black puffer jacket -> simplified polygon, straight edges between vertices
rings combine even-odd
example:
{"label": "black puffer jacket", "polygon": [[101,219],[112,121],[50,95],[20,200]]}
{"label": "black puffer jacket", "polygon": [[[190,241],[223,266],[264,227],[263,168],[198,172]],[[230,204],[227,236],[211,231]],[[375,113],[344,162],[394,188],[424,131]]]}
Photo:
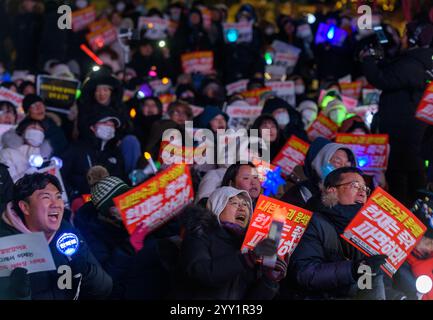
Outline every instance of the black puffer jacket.
{"label": "black puffer jacket", "polygon": [[180,254],[179,276],[178,287],[176,291],[177,298],[182,299],[234,300],[257,299],[272,299],[278,291],[279,285],[258,274],[258,270],[248,267],[240,251],[243,239],[232,234],[220,226],[215,215],[207,210],[195,207],[186,211],[186,235],[183,241]]}
{"label": "black puffer jacket", "polygon": [[363,64],[363,71],[369,82],[374,86],[382,91],[379,104],[378,118],[380,133],[388,133],[389,135],[391,148],[388,168],[397,169],[410,170],[417,167],[417,158],[420,154],[421,145],[427,124],[415,118],[415,113],[426,86],[426,81],[428,78],[426,71],[433,68],[433,50],[428,48],[415,48],[407,51],[388,64],[382,67],[378,66],[371,57],[366,58]]}

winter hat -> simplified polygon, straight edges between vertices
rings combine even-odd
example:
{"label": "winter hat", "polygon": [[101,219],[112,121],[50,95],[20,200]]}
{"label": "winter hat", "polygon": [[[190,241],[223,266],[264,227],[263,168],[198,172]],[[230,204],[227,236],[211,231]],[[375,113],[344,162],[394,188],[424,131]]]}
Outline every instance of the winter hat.
{"label": "winter hat", "polygon": [[197,124],[199,128],[209,128],[210,126],[210,121],[219,115],[223,115],[227,123],[229,119],[229,118],[227,114],[223,112],[220,108],[213,106],[206,106],[202,114],[198,117],[197,121],[198,123]]}
{"label": "winter hat", "polygon": [[74,75],[66,64],[59,64],[51,68],[51,74],[55,77],[67,78],[74,79]]}
{"label": "winter hat", "polygon": [[39,96],[35,94],[30,94],[26,96],[25,96],[22,103],[24,111],[27,113],[29,109],[34,103],[39,102],[43,102],[43,99]]}
{"label": "winter hat", "polygon": [[[333,121],[340,126],[345,119],[347,114],[347,110],[345,106],[341,100],[336,99],[330,102],[329,102],[325,110],[324,111],[324,115],[329,118]],[[337,111],[337,117],[333,116],[331,113],[335,111]]]}
{"label": "winter hat", "polygon": [[344,121],[343,122],[339,130],[339,132],[347,133],[351,133],[352,132],[356,129],[362,129],[366,134],[370,133],[370,131],[361,117],[357,115],[356,115],[349,118]]}
{"label": "winter hat", "polygon": [[318,107],[316,103],[314,101],[310,100],[304,100],[298,105],[297,110],[298,111],[301,113],[302,112],[305,110],[311,110],[317,113],[318,111]]}
{"label": "winter hat", "polygon": [[130,190],[130,188],[124,181],[119,178],[112,176],[108,176],[105,174],[109,173],[103,170],[106,169],[100,166],[96,166],[89,169],[87,176],[88,182],[90,186],[91,194],[91,199],[96,209],[102,212],[107,212],[110,207],[114,206],[113,198],[126,192]]}
{"label": "winter hat", "polygon": [[244,195],[248,201],[249,207],[251,212],[253,207],[251,198],[248,193],[248,192],[244,190],[240,190],[229,186],[225,186],[217,189],[209,196],[206,206],[212,213],[216,215],[219,223],[221,224],[219,217],[225,208],[228,202],[231,198],[240,194]]}
{"label": "winter hat", "polygon": [[293,108],[291,105],[284,100],[278,97],[273,97],[275,98],[271,98],[266,101],[262,110],[261,114],[271,114],[276,110],[280,108],[285,108],[283,109],[289,110],[289,108]]}
{"label": "winter hat", "polygon": [[110,112],[104,110],[100,110],[100,111],[94,114],[89,120],[89,125],[93,125],[99,122],[104,122],[110,120],[112,120],[115,124],[116,128],[118,128],[121,126],[121,122],[119,118]]}

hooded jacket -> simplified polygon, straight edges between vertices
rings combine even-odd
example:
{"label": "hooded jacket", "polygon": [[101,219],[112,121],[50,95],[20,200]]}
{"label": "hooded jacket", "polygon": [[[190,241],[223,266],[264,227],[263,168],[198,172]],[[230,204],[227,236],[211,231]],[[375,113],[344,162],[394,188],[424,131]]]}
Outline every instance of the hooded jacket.
{"label": "hooded jacket", "polygon": [[45,159],[49,158],[52,154],[52,149],[48,140],[45,140],[40,147],[34,147],[25,143],[23,137],[19,136],[15,131],[15,129],[11,129],[3,134],[1,142],[3,147],[0,151],[0,162],[7,166],[12,180],[15,182],[25,174],[28,170],[32,169],[29,163],[29,159],[31,155],[41,155]]}
{"label": "hooded jacket", "polygon": [[[112,289],[112,281],[110,277],[101,267],[76,229],[72,227],[69,223],[63,220],[59,228],[49,241],[49,248],[53,258],[56,270],[40,272],[29,274],[31,291],[31,299],[36,300],[72,300],[76,294],[77,286],[75,282],[72,289],[59,289],[58,282],[60,274],[56,271],[61,265],[70,266],[73,274],[77,274],[74,270],[74,266],[81,265],[85,265],[87,272],[83,273],[79,298],[92,299],[97,299],[106,298],[110,293]],[[12,203],[9,203],[5,212],[0,220],[0,237],[4,237],[24,233],[30,232],[12,208]],[[69,259],[58,251],[56,247],[57,239],[65,233],[74,233],[78,238],[80,243],[78,251]]]}
{"label": "hooded jacket", "polygon": [[185,213],[185,237],[182,244],[180,255],[178,286],[176,290],[177,299],[228,300],[263,299],[272,299],[278,290],[278,285],[259,275],[256,269],[250,268],[245,262],[240,251],[243,238],[231,233],[219,224],[216,215],[209,211],[195,207],[191,207]]}
{"label": "hooded jacket", "polygon": [[281,200],[289,203],[303,207],[307,206],[307,202],[311,197],[320,195],[319,183],[325,179],[322,172],[322,167],[327,164],[335,152],[340,149],[345,149],[349,159],[353,166],[357,166],[356,157],[352,150],[341,144],[334,143],[324,138],[318,137],[311,145],[307,153],[304,163],[304,172],[307,178],[307,180],[297,184],[288,190],[283,196]]}

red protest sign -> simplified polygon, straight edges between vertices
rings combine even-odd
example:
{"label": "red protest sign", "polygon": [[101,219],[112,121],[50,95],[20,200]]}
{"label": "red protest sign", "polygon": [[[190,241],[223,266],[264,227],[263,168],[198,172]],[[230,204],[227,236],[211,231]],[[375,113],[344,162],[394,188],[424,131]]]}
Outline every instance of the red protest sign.
{"label": "red protest sign", "polygon": [[366,135],[346,134],[339,134],[336,135],[335,143],[347,144],[350,147],[357,157],[359,167],[366,171],[371,171],[386,170],[388,164],[389,146],[389,136],[386,134],[370,134]]}
{"label": "red protest sign", "polygon": [[91,23],[88,27],[90,31],[91,32],[95,32],[107,26],[108,25],[110,25],[110,22],[105,18]]}
{"label": "red protest sign", "polygon": [[303,165],[306,155],[310,145],[306,142],[299,138],[294,135],[292,135],[285,145],[280,151],[277,155],[272,161],[275,166],[279,166],[285,175],[289,175],[293,172],[294,168],[298,165]]}
{"label": "red protest sign", "polygon": [[191,177],[189,169],[186,165],[181,164],[172,166],[165,170],[131,190],[113,199],[116,206],[119,211],[127,231],[131,234],[137,226],[143,224],[147,233],[151,232],[167,222],[179,213],[180,210],[193,201],[194,196]]}
{"label": "red protest sign", "polygon": [[176,164],[194,164],[194,155],[197,159],[198,157],[202,158],[206,156],[206,143],[203,143],[195,147],[187,147],[166,141],[162,141],[160,145],[159,157],[158,160],[159,162],[167,165]]}
{"label": "red protest sign", "polygon": [[75,11],[72,14],[72,29],[75,33],[76,32],[86,29],[86,27],[96,19],[96,14],[95,7],[92,5],[89,6],[81,10]]}
{"label": "red protest sign", "polygon": [[418,119],[427,123],[431,125],[433,125],[433,82],[428,85],[420,102],[417,109],[415,116]]}
{"label": "red protest sign", "polygon": [[310,126],[307,131],[308,136],[310,140],[310,141],[314,141],[317,137],[323,137],[331,140],[332,139],[334,138],[338,128],[337,124],[336,124],[330,119],[325,116],[321,113],[320,113],[316,119]]}
{"label": "red protest sign", "polygon": [[278,214],[277,211],[281,208],[285,213],[285,220],[280,242],[277,251],[278,256],[283,259],[286,254],[292,254],[300,240],[312,216],[312,212],[264,195],[260,195],[258,199],[257,204],[251,219],[241,250],[243,252],[254,249],[258,242],[267,237],[274,216]]}
{"label": "red protest sign", "polygon": [[95,51],[111,44],[117,39],[117,33],[116,29],[112,24],[108,23],[109,24],[104,24],[96,29],[96,31],[88,33],[86,36],[86,38],[88,42],[90,47]]}
{"label": "red protest sign", "polygon": [[181,55],[181,60],[182,64],[183,72],[187,74],[197,72],[197,73],[208,74],[213,70],[214,58],[212,51],[197,51],[195,52],[186,53]]}
{"label": "red protest sign", "polygon": [[382,189],[378,187],[347,227],[341,237],[350,243],[368,256],[384,254],[388,256],[385,263],[381,268],[391,277],[400,267],[426,231],[426,227],[418,220],[414,214]]}
{"label": "red protest sign", "polygon": [[342,95],[345,96],[358,100],[360,96],[362,88],[362,82],[360,81],[356,81],[354,82],[345,82],[339,83],[341,90]]}

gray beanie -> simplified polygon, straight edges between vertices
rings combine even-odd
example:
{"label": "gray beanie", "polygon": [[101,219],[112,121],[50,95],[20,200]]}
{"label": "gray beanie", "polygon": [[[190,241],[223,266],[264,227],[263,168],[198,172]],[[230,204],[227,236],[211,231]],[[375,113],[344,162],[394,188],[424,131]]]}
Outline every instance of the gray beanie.
{"label": "gray beanie", "polygon": [[219,223],[220,223],[219,217],[225,208],[230,198],[242,194],[247,198],[249,206],[251,211],[253,207],[251,198],[248,193],[248,192],[244,190],[240,190],[229,186],[225,186],[217,189],[209,196],[206,207],[214,214],[216,215]]}

